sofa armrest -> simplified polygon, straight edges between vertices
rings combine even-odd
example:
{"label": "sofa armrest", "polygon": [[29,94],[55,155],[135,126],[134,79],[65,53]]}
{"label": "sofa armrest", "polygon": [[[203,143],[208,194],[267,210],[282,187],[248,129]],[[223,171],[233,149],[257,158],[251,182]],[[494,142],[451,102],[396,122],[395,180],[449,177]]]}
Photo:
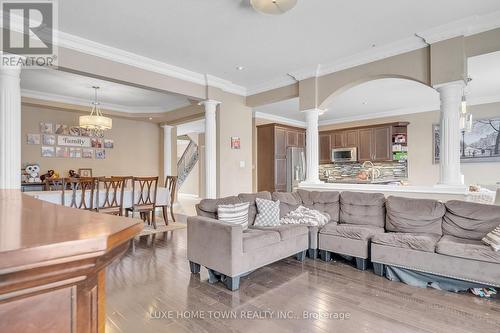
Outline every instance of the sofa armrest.
{"label": "sofa armrest", "polygon": [[243,251],[243,229],[241,225],[222,222],[218,220],[207,217],[199,216],[188,217],[187,224],[187,254],[188,260],[230,276],[233,275],[237,260]]}

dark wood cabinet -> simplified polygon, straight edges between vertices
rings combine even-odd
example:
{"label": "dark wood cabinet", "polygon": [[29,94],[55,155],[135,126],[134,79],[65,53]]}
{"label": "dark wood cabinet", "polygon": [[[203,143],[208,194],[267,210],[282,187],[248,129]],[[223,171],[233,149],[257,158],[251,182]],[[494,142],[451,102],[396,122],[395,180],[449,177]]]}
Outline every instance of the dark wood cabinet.
{"label": "dark wood cabinet", "polygon": [[340,148],[345,147],[345,133],[344,131],[334,132],[331,135],[331,148]]}
{"label": "dark wood cabinet", "polygon": [[288,147],[299,147],[304,148],[306,143],[305,136],[305,129],[276,124],[262,125],[257,127],[257,185],[258,191],[286,191],[286,155]]}
{"label": "dark wood cabinet", "polygon": [[358,139],[358,160],[361,162],[372,160],[372,143],[373,129],[369,128],[365,129],[363,129],[359,130]]}
{"label": "dark wood cabinet", "polygon": [[384,127],[377,127],[373,129],[373,135],[372,142],[373,146],[372,151],[373,149],[372,160],[375,161],[385,161],[392,160],[392,148],[391,131],[391,127],[386,126]]}
{"label": "dark wood cabinet", "polygon": [[332,147],[331,140],[332,136],[329,134],[320,134],[319,137],[319,156],[320,164],[331,163],[331,151]]}
{"label": "dark wood cabinet", "polygon": [[400,122],[398,123],[382,124],[378,125],[329,131],[324,131],[319,133],[320,159],[320,163],[330,163],[330,150],[333,148],[344,148],[357,147],[358,153],[358,162],[371,161],[379,162],[382,161],[390,161],[393,159],[392,152],[392,139],[393,133],[406,133],[408,122]]}

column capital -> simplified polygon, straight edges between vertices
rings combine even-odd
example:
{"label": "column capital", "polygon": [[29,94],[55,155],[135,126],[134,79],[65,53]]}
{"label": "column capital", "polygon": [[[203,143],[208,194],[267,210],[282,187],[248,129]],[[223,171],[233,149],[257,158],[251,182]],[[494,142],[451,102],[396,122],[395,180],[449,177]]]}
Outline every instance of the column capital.
{"label": "column capital", "polygon": [[326,111],[327,110],[317,108],[314,108],[310,109],[299,111],[305,114],[318,114],[318,116],[323,115]]}
{"label": "column capital", "polygon": [[170,130],[175,127],[175,126],[164,124],[163,124],[159,126],[165,129]]}
{"label": "column capital", "polygon": [[457,80],[459,81],[454,81],[443,83],[438,84],[433,86],[433,88],[439,91],[450,87],[458,88],[462,89],[466,87],[467,83],[463,80]]}
{"label": "column capital", "polygon": [[206,108],[212,106],[216,106],[220,104],[221,104],[221,102],[216,100],[209,99],[198,102],[198,105],[202,105],[206,107]]}

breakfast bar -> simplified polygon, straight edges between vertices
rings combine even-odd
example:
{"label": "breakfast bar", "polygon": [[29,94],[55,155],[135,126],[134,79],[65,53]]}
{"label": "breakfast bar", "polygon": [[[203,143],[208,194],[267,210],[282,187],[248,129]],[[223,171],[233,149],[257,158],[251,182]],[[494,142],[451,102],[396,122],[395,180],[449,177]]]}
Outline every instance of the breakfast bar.
{"label": "breakfast bar", "polygon": [[104,332],[105,318],[105,268],[127,250],[130,240],[142,230],[143,224],[141,220],[132,219],[71,208],[39,200],[24,194],[18,190],[0,190],[0,319],[0,332]]}

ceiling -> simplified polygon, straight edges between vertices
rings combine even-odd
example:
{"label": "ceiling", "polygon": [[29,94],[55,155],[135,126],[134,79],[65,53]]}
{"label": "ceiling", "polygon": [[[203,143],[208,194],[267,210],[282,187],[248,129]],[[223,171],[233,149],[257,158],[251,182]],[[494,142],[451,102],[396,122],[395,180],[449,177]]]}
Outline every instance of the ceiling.
{"label": "ceiling", "polygon": [[[331,63],[402,40],[419,40],[414,34],[461,19],[492,13],[500,10],[500,2],[496,0],[438,0],[403,1],[397,0],[363,1],[317,0],[299,0],[297,6],[285,15],[277,16],[268,16],[257,13],[249,5],[249,0],[168,0],[141,2],[130,0],[65,0],[59,2],[59,29],[64,32],[200,73],[214,75],[250,89],[255,89],[270,82],[290,80],[289,73],[320,64]],[[236,66],[244,66],[245,70],[237,71]]]}
{"label": "ceiling", "polygon": [[[325,113],[320,118],[320,123],[325,124],[352,121],[371,118],[438,110],[440,103],[438,93],[432,88],[413,81],[401,79],[380,79],[363,83],[352,88],[335,97]],[[469,76],[473,79],[469,84],[466,90],[467,97],[469,104],[479,104],[495,102],[500,102],[500,51],[475,57],[469,58],[468,65]],[[282,122],[288,120],[303,122],[305,117],[299,110],[299,102],[298,98],[288,100],[255,108],[256,117],[273,119],[280,122],[279,117],[283,117]]]}
{"label": "ceiling", "polygon": [[88,77],[62,71],[46,69],[24,69],[21,74],[21,86],[23,96],[62,102],[79,105],[90,105],[94,97],[94,91],[91,86],[99,86],[100,88],[98,95],[102,108],[112,110],[133,113],[157,113],[169,111],[186,106],[190,104],[189,100],[185,97],[172,94],[157,92]]}

